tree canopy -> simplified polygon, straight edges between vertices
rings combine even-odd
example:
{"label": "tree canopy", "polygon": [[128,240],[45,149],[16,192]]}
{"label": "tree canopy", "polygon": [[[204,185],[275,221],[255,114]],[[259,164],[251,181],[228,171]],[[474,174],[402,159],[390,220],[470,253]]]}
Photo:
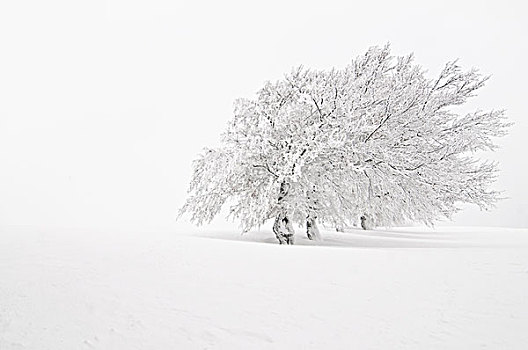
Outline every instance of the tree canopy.
{"label": "tree canopy", "polygon": [[429,79],[422,68],[413,62],[413,55],[392,57],[388,45],[382,48],[374,47],[342,69],[316,70],[298,67],[278,81],[266,83],[254,99],[240,99],[235,102],[234,116],[229,123],[218,148],[205,150],[195,162],[189,197],[180,213],[190,213],[192,221],[198,224],[210,221],[227,202],[230,206],[230,216],[240,221],[244,232],[275,218],[274,232],[281,243],[293,243],[293,223],[306,224],[309,237],[318,238],[316,221],[336,226],[347,226],[357,222],[360,216],[372,226],[387,226],[409,222],[431,223],[440,217],[448,217],[458,210],[458,203],[473,203],[484,209],[492,207],[500,195],[489,187],[497,176],[497,164],[476,159],[474,152],[481,150],[495,150],[494,137],[505,135],[508,125],[502,110],[480,111],[462,115],[454,111],[452,107],[463,104],[488,80],[476,70],[462,70],[456,61],[447,63],[438,76]]}

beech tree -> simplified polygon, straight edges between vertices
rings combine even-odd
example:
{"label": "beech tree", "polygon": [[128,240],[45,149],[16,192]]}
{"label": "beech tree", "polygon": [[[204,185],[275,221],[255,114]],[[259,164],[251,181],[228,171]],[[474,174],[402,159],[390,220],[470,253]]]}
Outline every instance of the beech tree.
{"label": "beech tree", "polygon": [[230,207],[229,216],[240,221],[244,232],[259,226],[274,218],[273,230],[280,244],[293,244],[294,224],[305,225],[309,239],[320,239],[318,222],[342,228],[360,220],[362,227],[387,226],[409,222],[422,222],[429,224],[442,217],[449,217],[458,210],[459,203],[474,203],[484,210],[492,207],[499,197],[490,187],[497,174],[497,164],[475,158],[475,151],[496,149],[493,137],[505,135],[508,126],[502,110],[482,111],[461,115],[451,108],[467,101],[488,80],[475,69],[463,71],[455,61],[447,63],[438,76],[429,79],[422,68],[413,62],[413,56],[392,57],[388,45],[382,48],[374,47],[342,69],[316,70],[298,67],[279,81],[266,83],[254,99],[240,99],[235,102],[234,116],[229,123],[218,148],[205,150],[195,162],[188,198],[179,215],[189,213],[196,224],[208,223],[227,202]]}

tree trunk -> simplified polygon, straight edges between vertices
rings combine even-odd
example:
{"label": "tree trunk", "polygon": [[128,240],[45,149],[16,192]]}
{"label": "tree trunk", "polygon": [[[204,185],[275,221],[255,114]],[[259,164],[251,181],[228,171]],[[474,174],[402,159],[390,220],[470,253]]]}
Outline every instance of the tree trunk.
{"label": "tree trunk", "polygon": [[365,215],[361,216],[360,221],[361,219],[361,227],[365,230],[369,230],[370,228],[370,226],[368,222],[368,217],[365,213]]}
{"label": "tree trunk", "polygon": [[308,216],[306,221],[307,235],[308,239],[313,240],[320,241],[321,237],[320,232],[316,223],[316,219],[312,216]]}
{"label": "tree trunk", "polygon": [[273,231],[280,244],[294,245],[294,230],[291,222],[286,215],[282,214],[278,214],[275,220],[273,227]]}
{"label": "tree trunk", "polygon": [[316,192],[317,189],[315,185],[311,189],[307,191],[308,212],[306,219],[306,225],[307,235],[308,239],[313,240],[320,241],[321,237],[319,229],[316,222],[318,209],[320,208]]}
{"label": "tree trunk", "polygon": [[[284,210],[285,209],[280,209],[276,217],[273,227],[273,231],[280,244],[284,244],[293,245],[294,241],[293,237],[295,232],[293,228],[292,223],[288,218]],[[278,200],[277,202],[280,207],[281,203],[288,194],[290,188],[289,184],[283,181],[280,186]]]}

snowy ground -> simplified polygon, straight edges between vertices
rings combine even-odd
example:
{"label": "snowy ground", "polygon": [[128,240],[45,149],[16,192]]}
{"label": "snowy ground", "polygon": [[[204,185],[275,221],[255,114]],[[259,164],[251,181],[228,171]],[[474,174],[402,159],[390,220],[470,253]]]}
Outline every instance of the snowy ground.
{"label": "snowy ground", "polygon": [[415,228],[366,232],[355,230],[341,234],[324,232],[326,240],[316,247],[298,235],[296,246],[278,246],[269,231],[242,236],[224,232],[208,235],[159,232],[140,234],[2,229],[0,233],[0,349],[268,349],[528,349],[528,229],[462,229],[446,228],[427,230]]}

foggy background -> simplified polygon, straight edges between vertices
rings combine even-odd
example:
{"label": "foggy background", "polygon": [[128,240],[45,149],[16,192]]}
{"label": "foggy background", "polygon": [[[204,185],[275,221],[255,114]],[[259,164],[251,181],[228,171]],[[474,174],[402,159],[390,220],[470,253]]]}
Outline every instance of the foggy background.
{"label": "foggy background", "polygon": [[[465,69],[476,67],[493,77],[467,106],[467,110],[504,108],[514,125],[509,136],[497,140],[502,149],[485,157],[500,161],[501,174],[496,185],[508,198],[488,213],[472,207],[454,216],[453,225],[528,227],[527,142],[526,63],[528,26],[523,2],[443,1],[432,4],[405,1],[363,2],[342,1],[306,2],[265,1],[256,3],[245,1],[182,2],[165,0],[110,0],[104,1],[3,1],[0,7],[0,227],[14,226],[120,229],[166,229],[191,227],[186,221],[175,222],[177,211],[185,199],[193,161],[203,147],[215,145],[232,113],[233,100],[240,97],[252,97],[265,81],[279,79],[293,67],[300,64],[319,69],[340,68],[372,46],[391,42],[393,56],[415,52],[415,61],[429,71],[430,76],[436,75],[447,61],[458,58]],[[214,225],[238,227],[219,218]]]}

